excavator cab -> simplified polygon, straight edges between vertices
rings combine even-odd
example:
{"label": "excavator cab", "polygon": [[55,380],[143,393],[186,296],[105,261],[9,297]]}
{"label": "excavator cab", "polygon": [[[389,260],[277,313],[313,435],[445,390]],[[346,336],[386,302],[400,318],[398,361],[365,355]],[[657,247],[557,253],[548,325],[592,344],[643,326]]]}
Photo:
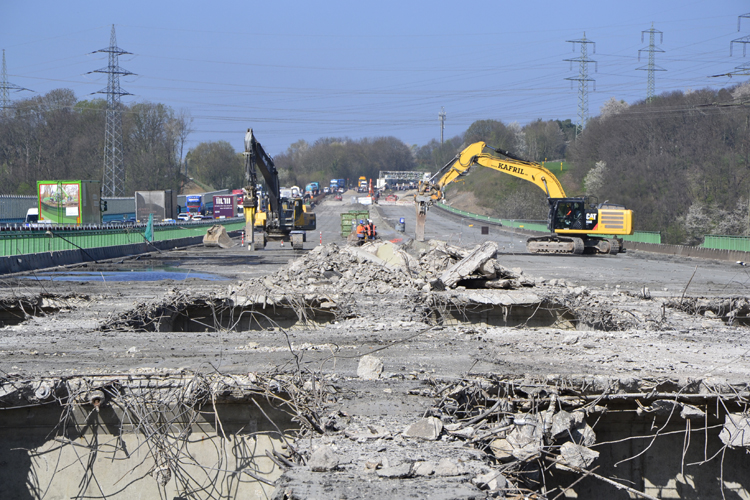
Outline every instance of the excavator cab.
{"label": "excavator cab", "polygon": [[589,230],[595,226],[597,210],[587,210],[585,198],[549,198],[550,208],[548,223],[548,229],[553,232],[557,230]]}

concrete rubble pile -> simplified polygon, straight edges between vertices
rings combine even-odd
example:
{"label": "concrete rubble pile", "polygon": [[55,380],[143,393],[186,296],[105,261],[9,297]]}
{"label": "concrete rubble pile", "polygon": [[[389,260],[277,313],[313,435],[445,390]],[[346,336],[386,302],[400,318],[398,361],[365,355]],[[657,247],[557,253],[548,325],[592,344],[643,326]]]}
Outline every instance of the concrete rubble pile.
{"label": "concrete rubble pile", "polygon": [[514,289],[535,284],[521,275],[521,271],[507,269],[496,260],[498,246],[492,241],[469,251],[443,242],[431,242],[431,249],[422,249],[419,258],[389,242],[374,242],[359,247],[339,246],[334,243],[317,247],[305,255],[291,262],[288,267],[266,277],[249,281],[241,287],[249,289],[259,287],[283,293],[289,290],[303,291],[309,293],[332,291],[339,293],[380,293],[440,290],[459,287],[470,280],[475,287]]}

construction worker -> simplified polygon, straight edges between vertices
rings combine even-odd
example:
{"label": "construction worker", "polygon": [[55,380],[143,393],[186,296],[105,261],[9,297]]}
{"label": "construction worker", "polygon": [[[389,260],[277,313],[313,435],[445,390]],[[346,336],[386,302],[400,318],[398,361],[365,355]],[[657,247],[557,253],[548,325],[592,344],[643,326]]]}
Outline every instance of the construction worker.
{"label": "construction worker", "polygon": [[365,220],[359,220],[356,229],[356,233],[358,240],[360,243],[364,241],[366,234]]}
{"label": "construction worker", "polygon": [[374,240],[375,236],[375,226],[372,220],[368,220],[368,222],[366,228],[367,239],[370,240]]}

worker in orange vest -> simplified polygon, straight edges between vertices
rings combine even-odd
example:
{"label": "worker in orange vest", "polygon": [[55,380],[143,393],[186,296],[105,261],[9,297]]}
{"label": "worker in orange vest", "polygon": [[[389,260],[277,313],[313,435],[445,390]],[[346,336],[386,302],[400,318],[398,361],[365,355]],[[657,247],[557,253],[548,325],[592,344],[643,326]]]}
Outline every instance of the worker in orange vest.
{"label": "worker in orange vest", "polygon": [[366,229],[365,225],[364,220],[359,220],[359,222],[356,228],[356,232],[358,240],[360,242],[364,241],[366,234]]}

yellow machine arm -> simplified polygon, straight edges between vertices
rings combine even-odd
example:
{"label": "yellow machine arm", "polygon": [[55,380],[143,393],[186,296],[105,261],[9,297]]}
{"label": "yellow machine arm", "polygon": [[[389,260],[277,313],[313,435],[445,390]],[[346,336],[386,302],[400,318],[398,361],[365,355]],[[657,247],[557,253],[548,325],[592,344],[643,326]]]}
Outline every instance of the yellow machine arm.
{"label": "yellow machine arm", "polygon": [[[436,200],[442,199],[444,187],[466,173],[471,166],[478,165],[493,169],[528,181],[536,185],[545,192],[548,198],[566,198],[565,193],[558,179],[548,170],[539,164],[516,158],[507,151],[497,150],[488,146],[483,142],[477,142],[472,144],[459,153],[455,158],[439,171],[425,184],[424,189],[430,191],[431,199]],[[492,152],[501,154],[509,159],[499,157]]]}

